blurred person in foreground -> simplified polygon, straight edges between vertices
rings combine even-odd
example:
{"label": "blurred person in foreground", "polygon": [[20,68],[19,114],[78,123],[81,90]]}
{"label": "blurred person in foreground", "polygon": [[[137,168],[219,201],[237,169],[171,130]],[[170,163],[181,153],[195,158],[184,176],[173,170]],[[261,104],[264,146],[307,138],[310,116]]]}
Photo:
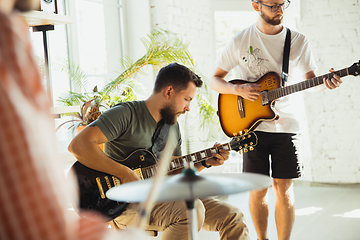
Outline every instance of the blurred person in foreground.
{"label": "blurred person in foreground", "polygon": [[0,239],[8,240],[19,239],[49,240],[56,239],[115,239],[113,234],[118,237],[116,239],[122,239],[120,235],[114,231],[108,231],[104,219],[90,214],[81,218],[73,211],[68,210],[69,199],[75,192],[70,189],[64,176],[61,162],[56,153],[54,125],[50,113],[49,102],[42,85],[39,71],[31,48],[28,29],[24,21],[16,15],[16,11],[28,11],[40,4],[38,0],[0,0],[0,112],[0,140],[1,144],[0,151]]}

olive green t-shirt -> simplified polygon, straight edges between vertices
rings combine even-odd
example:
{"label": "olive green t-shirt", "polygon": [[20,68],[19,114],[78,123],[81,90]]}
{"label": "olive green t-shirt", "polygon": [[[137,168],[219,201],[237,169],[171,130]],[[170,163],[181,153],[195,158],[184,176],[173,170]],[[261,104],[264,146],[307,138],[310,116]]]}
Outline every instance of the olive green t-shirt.
{"label": "olive green t-shirt", "polygon": [[[138,149],[145,149],[150,150],[152,143],[152,137],[157,127],[157,123],[150,113],[144,101],[133,101],[131,102],[125,102],[112,108],[101,114],[99,118],[91,124],[99,127],[108,140],[108,142],[104,144],[104,153],[113,160],[123,160],[134,151]],[[181,136],[178,123],[171,126],[175,131],[177,140],[174,152],[173,153],[174,156],[181,156]]]}

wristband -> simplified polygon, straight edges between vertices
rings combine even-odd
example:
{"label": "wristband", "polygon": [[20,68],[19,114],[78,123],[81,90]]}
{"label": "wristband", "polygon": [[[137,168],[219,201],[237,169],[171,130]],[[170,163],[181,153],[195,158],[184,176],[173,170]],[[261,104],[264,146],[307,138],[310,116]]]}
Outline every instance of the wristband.
{"label": "wristband", "polygon": [[201,164],[206,168],[210,168],[211,166],[212,165],[207,165],[205,161],[207,160],[203,160],[202,162],[201,160]]}

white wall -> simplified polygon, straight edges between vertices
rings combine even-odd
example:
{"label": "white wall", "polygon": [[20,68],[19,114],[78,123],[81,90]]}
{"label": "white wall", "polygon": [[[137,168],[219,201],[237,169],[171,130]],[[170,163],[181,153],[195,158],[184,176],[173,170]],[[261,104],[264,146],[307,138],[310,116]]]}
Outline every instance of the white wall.
{"label": "white wall", "polygon": [[214,51],[215,47],[214,38],[213,9],[211,0],[195,0],[197,1],[185,0],[180,1],[172,0],[151,0],[151,6],[152,28],[162,28],[177,33],[185,43],[189,43],[189,49],[197,65],[197,69],[201,72],[206,75],[213,71],[214,67],[214,63],[215,56]]}
{"label": "white wall", "polygon": [[[335,90],[325,90],[319,93],[304,93],[304,100],[306,111],[304,126],[304,131],[307,156],[306,161],[307,169],[305,179],[310,181],[321,182],[335,182],[354,183],[360,181],[360,127],[358,123],[360,116],[359,96],[360,86],[359,78],[351,77],[343,77],[344,82],[341,87]],[[356,0],[301,0],[301,12],[298,24],[298,30],[305,34],[309,39],[318,68],[317,75],[325,75],[332,66],[337,70],[348,67],[360,59],[360,2]]]}

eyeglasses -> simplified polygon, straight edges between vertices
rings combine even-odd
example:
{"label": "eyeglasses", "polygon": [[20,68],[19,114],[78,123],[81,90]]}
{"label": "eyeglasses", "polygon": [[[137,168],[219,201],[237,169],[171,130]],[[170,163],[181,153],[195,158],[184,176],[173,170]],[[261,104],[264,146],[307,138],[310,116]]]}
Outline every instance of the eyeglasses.
{"label": "eyeglasses", "polygon": [[291,2],[289,0],[285,1],[285,2],[281,4],[277,4],[272,6],[267,5],[257,1],[255,2],[258,3],[266,7],[270,8],[271,12],[275,12],[279,10],[278,9],[281,7],[283,7],[283,9],[284,9],[288,8]]}

